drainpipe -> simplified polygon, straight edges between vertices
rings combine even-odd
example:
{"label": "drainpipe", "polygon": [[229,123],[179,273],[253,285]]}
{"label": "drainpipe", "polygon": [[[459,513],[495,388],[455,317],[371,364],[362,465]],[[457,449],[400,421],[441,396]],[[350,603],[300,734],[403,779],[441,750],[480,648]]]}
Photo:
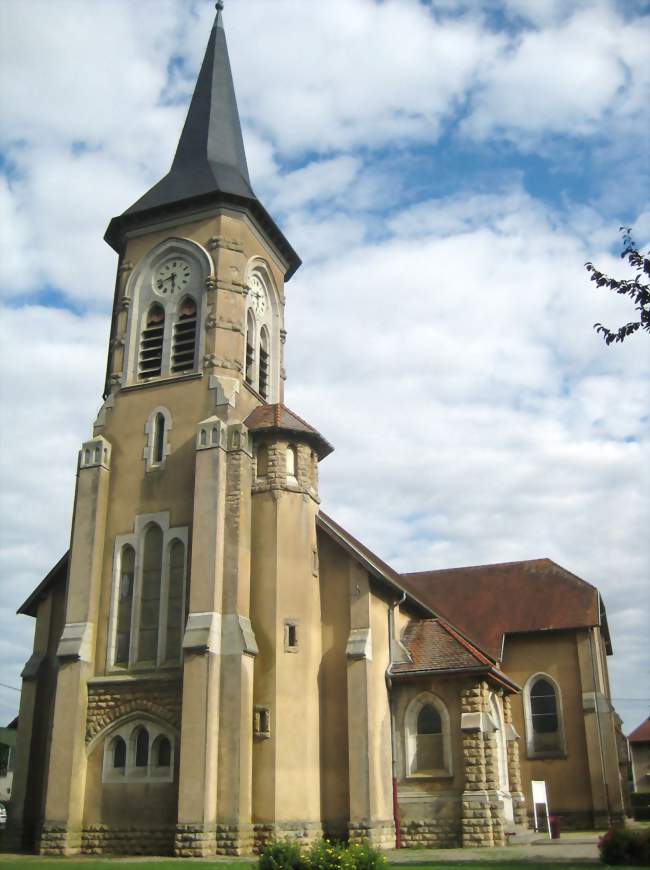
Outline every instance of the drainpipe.
{"label": "drainpipe", "polygon": [[596,662],[595,635],[595,628],[592,628],[589,634],[592,669],[592,677],[594,692],[594,700],[601,769],[602,773],[608,819],[608,825],[611,826],[612,820],[611,806],[607,773],[604,754],[602,730],[600,716],[598,692],[598,686]]}
{"label": "drainpipe", "polygon": [[393,815],[395,828],[395,849],[401,849],[401,828],[399,814],[397,787],[397,754],[396,731],[394,702],[392,694],[392,683],[391,670],[393,662],[393,642],[395,633],[394,612],[395,607],[399,607],[406,600],[406,591],[399,600],[389,607],[388,618],[389,664],[385,676],[388,695],[391,743],[391,759]]}

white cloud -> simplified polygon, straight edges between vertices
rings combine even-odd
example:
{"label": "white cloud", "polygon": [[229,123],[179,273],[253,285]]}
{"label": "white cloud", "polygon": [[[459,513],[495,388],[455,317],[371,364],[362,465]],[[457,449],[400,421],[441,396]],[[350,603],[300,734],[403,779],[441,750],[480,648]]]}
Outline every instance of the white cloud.
{"label": "white cloud", "polygon": [[628,25],[612,11],[599,5],[576,13],[567,20],[543,29],[525,32],[512,42],[485,74],[474,97],[474,109],[462,126],[466,134],[482,138],[496,134],[505,135],[529,147],[533,139],[559,133],[574,136],[600,135],[605,139],[621,135],[623,124],[633,122],[639,133],[638,116],[645,113],[649,92],[650,79],[646,61],[647,27],[635,21]]}

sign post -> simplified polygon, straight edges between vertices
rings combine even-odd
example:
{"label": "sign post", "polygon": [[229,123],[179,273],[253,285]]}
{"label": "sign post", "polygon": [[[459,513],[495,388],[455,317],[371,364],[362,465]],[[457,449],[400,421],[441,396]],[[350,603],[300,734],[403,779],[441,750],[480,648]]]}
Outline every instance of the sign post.
{"label": "sign post", "polygon": [[545,806],[547,826],[548,830],[549,838],[551,838],[551,832],[549,812],[546,788],[545,781],[535,781],[531,781],[534,818],[534,826],[536,831],[538,831],[538,826],[537,805],[542,804]]}

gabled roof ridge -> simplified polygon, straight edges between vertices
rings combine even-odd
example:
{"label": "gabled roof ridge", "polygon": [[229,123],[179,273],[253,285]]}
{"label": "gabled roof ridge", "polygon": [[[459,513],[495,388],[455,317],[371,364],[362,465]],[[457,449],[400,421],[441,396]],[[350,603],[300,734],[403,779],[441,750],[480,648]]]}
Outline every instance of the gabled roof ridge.
{"label": "gabled roof ridge", "polygon": [[549,557],[540,557],[540,558],[474,565],[470,565],[439,569],[434,569],[412,572],[403,572],[403,576],[409,577],[430,575],[434,574],[439,575],[446,573],[464,572],[511,567],[518,566],[547,564],[553,566],[581,583],[593,589],[598,593],[598,588],[594,585],[558,563]]}

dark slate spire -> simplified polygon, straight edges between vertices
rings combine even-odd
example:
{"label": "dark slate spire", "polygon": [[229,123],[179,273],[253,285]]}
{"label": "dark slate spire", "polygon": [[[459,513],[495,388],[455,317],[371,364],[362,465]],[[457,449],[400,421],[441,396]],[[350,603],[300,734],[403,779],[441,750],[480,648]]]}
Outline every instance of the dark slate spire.
{"label": "dark slate spire", "polygon": [[169,173],[120,216],[111,221],[105,237],[109,244],[118,251],[122,248],[124,232],[131,227],[140,226],[173,213],[220,203],[232,203],[244,207],[253,214],[288,261],[287,279],[299,268],[300,260],[257,198],[250,183],[240,122],[222,18],[223,3],[219,0],[215,19],[186,119]]}

